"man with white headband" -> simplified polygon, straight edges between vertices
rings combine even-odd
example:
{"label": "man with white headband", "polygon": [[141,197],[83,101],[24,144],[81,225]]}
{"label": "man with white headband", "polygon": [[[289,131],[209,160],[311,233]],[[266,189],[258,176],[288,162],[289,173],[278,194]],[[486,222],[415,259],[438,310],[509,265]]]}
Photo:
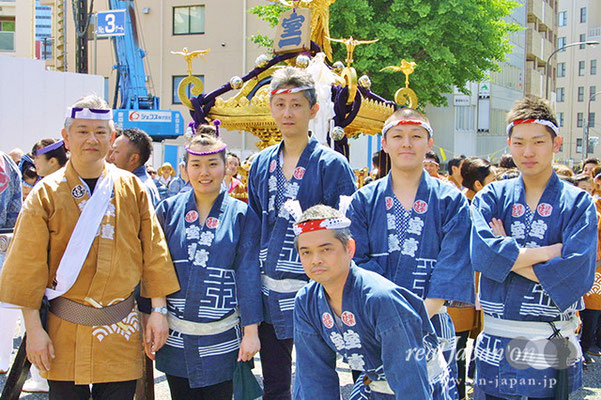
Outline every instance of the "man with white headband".
{"label": "man with white headband", "polygon": [[312,282],[299,291],[295,301],[294,316],[294,336],[296,351],[296,376],[294,390],[294,399],[340,400],[340,386],[336,366],[336,353],[340,353],[352,368],[364,371],[353,387],[351,399],[432,399],[434,389],[429,383],[428,370],[447,373],[441,354],[436,352],[437,340],[422,300],[411,292],[394,284],[376,273],[357,267],[352,260],[356,244],[350,233],[351,222],[342,212],[323,205],[313,206],[301,215],[298,204],[295,244],[305,271]]}
{"label": "man with white headband", "polygon": [[[88,96],[78,101],[68,112],[62,137],[72,156],[65,168],[45,178],[34,188],[20,214],[0,278],[0,306],[22,308],[27,333],[26,346],[28,358],[49,381],[49,399],[89,399],[91,391],[95,399],[133,399],[137,380],[142,374],[141,332],[132,293],[141,280],[141,294],[152,299],[153,312],[147,324],[145,337],[155,352],[165,343],[168,333],[165,296],[178,290],[179,286],[163,234],[142,184],[137,178],[106,163],[105,159],[114,131],[111,111],[105,101],[95,96]],[[44,299],[50,300],[47,325],[41,320],[39,311]]]}
{"label": "man with white headband", "polygon": [[340,154],[320,144],[309,132],[309,123],[319,109],[313,79],[307,71],[287,66],[275,72],[270,85],[270,107],[271,113],[282,135],[282,142],[264,150],[254,159],[249,175],[249,204],[261,219],[261,236],[260,255],[264,301],[265,322],[260,325],[259,332],[261,343],[261,359],[265,389],[264,400],[290,400],[293,325],[292,316],[295,294],[308,281],[293,244],[293,221],[283,205],[287,199],[299,200],[304,207],[322,204],[337,207],[340,195],[351,195],[355,190],[355,177],[346,159]]}
{"label": "man with white headband", "polygon": [[555,117],[548,101],[534,96],[528,96],[516,102],[508,114],[507,142],[514,160],[521,173],[519,177],[491,183],[476,195],[472,204],[473,222],[471,252],[474,269],[480,272],[480,301],[484,314],[484,329],[476,343],[476,393],[486,399],[566,398],[582,385],[582,354],[574,332],[578,326],[576,311],[583,308],[582,297],[592,287],[594,279],[597,238],[597,221],[595,207],[589,194],[558,178],[552,169],[553,155],[559,151],[562,142]]}
{"label": "man with white headband", "polygon": [[[382,133],[382,148],[390,156],[391,169],[388,175],[372,184],[362,187],[354,196],[347,214],[352,221],[351,231],[357,242],[357,248],[354,259],[358,266],[379,273],[398,285],[411,291],[424,300],[427,311],[440,342],[452,376],[456,375],[456,363],[453,357],[455,338],[455,333],[452,321],[446,310],[447,306],[462,307],[475,302],[473,270],[470,263],[468,243],[471,223],[467,200],[456,188],[439,179],[433,178],[423,168],[424,157],[433,145],[432,130],[426,117],[418,111],[407,108],[397,111],[386,120]],[[431,382],[448,388],[448,397],[444,392],[436,398],[457,398],[457,392],[454,380]]]}

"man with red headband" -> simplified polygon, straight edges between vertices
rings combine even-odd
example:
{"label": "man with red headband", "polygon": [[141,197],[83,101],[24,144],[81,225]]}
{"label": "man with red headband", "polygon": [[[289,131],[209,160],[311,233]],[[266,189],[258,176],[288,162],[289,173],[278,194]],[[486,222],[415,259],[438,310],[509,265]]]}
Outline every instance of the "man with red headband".
{"label": "man with red headband", "polygon": [[[439,179],[432,177],[423,168],[424,158],[433,145],[432,130],[426,117],[418,111],[406,108],[397,111],[386,120],[383,130],[382,148],[390,156],[391,169],[388,175],[374,183],[363,187],[354,196],[347,215],[353,222],[350,229],[357,241],[357,249],[354,259],[358,266],[381,274],[398,285],[408,289],[423,299],[453,376],[456,370],[456,363],[453,358],[455,335],[453,324],[446,310],[447,306],[464,306],[475,302],[473,271],[470,263],[468,243],[471,223],[467,200],[456,188]],[[444,382],[456,392],[454,381]]]}
{"label": "man with red headband", "polygon": [[294,337],[296,349],[296,378],[294,388],[294,399],[340,400],[340,387],[336,367],[336,353],[340,353],[353,369],[364,371],[356,382],[350,399],[432,399],[439,387],[435,388],[430,383],[429,375],[448,374],[443,357],[437,347],[437,339],[422,300],[411,292],[396,285],[376,273],[357,267],[352,260],[356,246],[349,229],[351,222],[338,210],[322,205],[313,206],[301,215],[300,205],[287,203],[298,222],[293,226],[296,234],[295,244],[305,271],[312,282],[300,290],[296,298],[294,312]]}
{"label": "man with red headband", "polygon": [[[137,178],[106,163],[105,158],[115,133],[111,109],[105,101],[94,95],[80,100],[69,109],[62,134],[65,146],[72,155],[64,168],[46,177],[32,191],[18,218],[13,239],[0,275],[0,300],[3,306],[21,308],[27,332],[26,349],[28,358],[49,382],[49,400],[89,400],[91,392],[94,399],[133,399],[137,380],[142,374],[141,332],[132,292],[141,281],[141,294],[152,299],[153,311],[146,326],[145,338],[155,352],[165,344],[168,334],[166,295],[180,289],[163,233],[143,185]],[[49,301],[47,326],[40,316],[40,306]]]}
{"label": "man with red headband", "polygon": [[275,72],[272,78],[270,89],[270,111],[282,136],[281,142],[264,150],[254,159],[249,175],[248,189],[250,206],[261,219],[260,259],[261,265],[265,320],[258,329],[262,346],[260,352],[265,388],[264,400],[290,400],[294,298],[297,291],[307,283],[307,279],[293,244],[294,235],[292,229],[293,221],[282,204],[289,199],[298,200],[307,208],[316,204],[322,204],[337,207],[340,195],[351,195],[355,190],[355,177],[350,165],[342,155],[320,144],[309,130],[309,123],[316,115],[319,109],[313,78],[307,71],[287,66]]}
{"label": "man with red headband", "polygon": [[491,183],[476,195],[472,204],[473,222],[471,252],[474,269],[480,272],[480,301],[484,314],[484,329],[476,343],[476,389],[481,398],[494,399],[555,398],[567,399],[569,393],[582,385],[582,355],[575,333],[578,326],[576,311],[583,308],[582,298],[592,286],[594,281],[597,235],[596,211],[590,195],[558,178],[552,167],[553,155],[559,151],[562,142],[556,120],[548,101],[530,95],[516,102],[508,115],[507,142],[514,160],[521,173],[519,177]]}

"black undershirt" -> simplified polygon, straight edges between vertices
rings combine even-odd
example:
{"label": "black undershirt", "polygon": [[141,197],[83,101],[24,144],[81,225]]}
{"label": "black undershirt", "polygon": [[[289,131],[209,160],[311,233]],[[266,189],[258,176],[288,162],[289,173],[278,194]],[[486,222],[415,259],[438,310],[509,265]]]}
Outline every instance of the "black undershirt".
{"label": "black undershirt", "polygon": [[84,179],[82,178],[86,183],[88,186],[90,190],[90,194],[93,194],[95,187],[99,178],[88,179]]}

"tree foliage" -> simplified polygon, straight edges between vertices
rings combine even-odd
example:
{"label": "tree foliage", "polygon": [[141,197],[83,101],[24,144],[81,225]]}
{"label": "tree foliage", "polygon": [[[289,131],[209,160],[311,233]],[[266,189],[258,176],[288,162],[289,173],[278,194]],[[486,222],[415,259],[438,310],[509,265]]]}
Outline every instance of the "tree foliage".
{"label": "tree foliage", "polygon": [[[379,72],[382,68],[391,65],[399,65],[402,58],[418,63],[410,79],[410,86],[418,95],[421,107],[427,104],[438,106],[447,103],[441,93],[451,93],[454,85],[463,89],[468,81],[484,81],[489,71],[498,70],[498,65],[511,50],[508,37],[510,33],[519,30],[520,26],[507,22],[506,18],[519,3],[512,0],[338,0],[330,7],[330,29],[332,37],[339,38],[353,37],[360,40],[380,39],[377,43],[356,47],[354,65],[359,75],[366,74],[372,79],[372,91],[392,100],[396,90],[404,85],[405,78],[403,73]],[[251,12],[275,26],[283,7],[276,2],[268,5],[255,7]],[[333,43],[334,60],[344,60],[347,52],[342,44]],[[255,42],[269,47],[272,42],[265,35],[252,38]]]}

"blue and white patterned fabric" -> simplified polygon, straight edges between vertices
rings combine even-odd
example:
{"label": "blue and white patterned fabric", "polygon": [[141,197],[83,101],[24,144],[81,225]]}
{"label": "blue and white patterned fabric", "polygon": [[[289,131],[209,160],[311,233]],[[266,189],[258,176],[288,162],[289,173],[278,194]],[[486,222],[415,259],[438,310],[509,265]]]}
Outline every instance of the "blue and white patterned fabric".
{"label": "blue and white patterned fabric", "polygon": [[[274,280],[291,279],[308,281],[294,246],[293,218],[281,204],[288,199],[298,199],[303,211],[317,204],[323,204],[338,208],[340,195],[350,195],[356,190],[354,174],[347,161],[342,155],[322,145],[314,138],[310,138],[298,162],[293,175],[288,182],[283,175],[279,159],[282,153],[284,142],[265,149],[254,159],[249,175],[249,204],[261,219],[260,250],[261,272]],[[273,325],[278,339],[290,339],[293,335],[293,313],[295,292],[289,293],[280,293],[263,287],[265,321]]]}
{"label": "blue and white patterned fabric", "polygon": [[189,378],[191,387],[204,387],[232,379],[241,338],[241,327],[259,323],[263,320],[258,254],[259,220],[254,211],[245,204],[230,197],[223,189],[215,202],[204,224],[200,225],[193,191],[178,194],[160,203],[157,209],[157,215],[165,233],[171,255],[179,280],[181,290],[167,297],[167,304],[170,314],[182,320],[203,323],[208,323],[222,320],[240,310],[241,325],[219,334],[202,336],[188,335],[170,329],[169,337],[166,344],[156,355],[156,368],[170,375]]}
{"label": "blue and white patterned fabric", "polygon": [[21,175],[17,166],[9,156],[0,151],[0,228],[12,228],[15,224],[22,205]]}
{"label": "blue and white patterned fabric", "polygon": [[[535,210],[530,210],[526,202],[524,184],[521,177],[492,183],[477,194],[472,203],[473,226],[471,240],[471,250],[474,269],[481,272],[480,291],[482,309],[486,315],[503,320],[548,322],[567,321],[574,317],[577,310],[583,308],[582,297],[592,287],[594,279],[597,239],[597,223],[596,210],[591,196],[582,190],[562,181],[553,173]],[[509,354],[505,351],[512,339],[490,335],[482,332],[476,343],[476,382],[478,391],[508,399],[521,399],[527,397],[553,397],[558,372],[555,368],[519,368],[508,359]],[[532,248],[550,245],[562,242],[562,256],[534,266],[534,271],[540,283],[534,282],[511,271],[521,248]],[[572,392],[582,385],[582,366],[580,360],[569,367],[569,384]],[[493,217],[501,219],[508,236],[494,236],[489,224]]]}

